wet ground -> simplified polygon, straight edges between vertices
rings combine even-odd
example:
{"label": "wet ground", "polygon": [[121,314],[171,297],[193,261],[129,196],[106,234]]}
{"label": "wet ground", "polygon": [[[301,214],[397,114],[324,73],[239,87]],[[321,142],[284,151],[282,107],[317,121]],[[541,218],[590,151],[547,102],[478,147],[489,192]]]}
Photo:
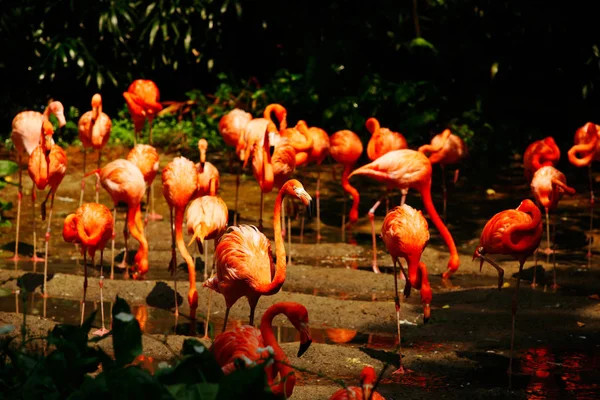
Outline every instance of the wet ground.
{"label": "wet ground", "polygon": [[[277,317],[275,331],[293,365],[356,385],[361,368],[368,363],[379,369],[391,362],[378,390],[388,398],[418,398],[438,396],[446,398],[598,398],[600,394],[600,269],[597,242],[592,244],[592,259],[588,268],[587,246],[590,212],[586,170],[560,164],[578,195],[564,198],[551,218],[556,224],[555,236],[557,248],[554,258],[540,253],[537,264],[538,288],[530,288],[534,262],[528,260],[523,275],[516,326],[516,355],[512,390],[507,389],[508,352],[510,344],[510,308],[515,285],[516,262],[507,258],[497,257],[505,271],[505,287],[498,291],[496,271],[487,265],[480,274],[477,262],[470,261],[485,221],[499,211],[517,206],[522,199],[531,197],[518,160],[492,170],[466,164],[457,185],[449,183],[448,225],[461,255],[461,265],[449,288],[440,280],[448,259],[447,251],[434,226],[430,223],[431,240],[421,259],[427,264],[433,290],[432,319],[424,326],[418,291],[402,301],[403,362],[412,372],[397,380],[389,376],[399,358],[393,351],[397,345],[391,260],[382,241],[378,241],[377,256],[382,275],[371,273],[371,234],[367,211],[384,191],[373,182],[361,177],[351,179],[361,193],[360,221],[342,242],[340,226],[345,201],[339,182],[332,180],[330,165],[323,166],[321,194],[322,241],[316,245],[316,218],[307,220],[302,245],[299,236],[300,219],[292,222],[292,265],[288,267],[286,281],[280,294],[261,298],[256,312],[259,316],[274,302],[289,300],[303,303],[309,311],[314,344],[302,358],[295,358],[298,336],[287,320]],[[48,300],[39,297],[44,263],[28,261],[32,251],[31,181],[26,173],[19,251],[24,259],[17,264],[7,261],[14,252],[14,228],[1,230],[0,283],[17,294],[16,278],[20,276],[28,295],[0,297],[0,323],[20,324],[23,310],[35,317],[26,319],[32,331],[48,329],[56,322],[78,323],[80,317],[83,265],[74,246],[61,240],[62,220],[78,206],[82,163],[80,148],[68,148],[68,174],[58,190],[51,228],[49,263]],[[156,360],[168,361],[190,331],[187,303],[187,270],[179,256],[178,287],[181,316],[175,321],[173,284],[167,270],[171,247],[167,221],[151,221],[146,228],[150,249],[150,269],[145,281],[124,280],[124,271],[115,269],[115,281],[104,281],[105,314],[110,315],[111,301],[117,295],[126,298],[143,328],[145,353]],[[261,194],[252,174],[247,172],[240,188],[239,223],[256,224]],[[302,371],[293,398],[304,399],[325,399],[337,389],[333,381]],[[235,176],[229,172],[227,156],[207,155],[221,169],[221,195],[230,208],[234,209]],[[86,314],[99,307],[99,267],[90,267]],[[221,331],[224,305],[221,295],[214,295],[208,332],[211,338]],[[232,308],[228,329],[248,322],[248,307],[243,299]],[[313,196],[315,190],[317,167],[304,168],[296,176]],[[197,332],[203,333],[209,291],[200,288]],[[272,212],[275,193],[266,196],[265,234],[272,239]],[[122,233],[125,212],[117,214],[117,262],[124,257]],[[433,188],[436,207],[441,211],[440,167],[435,166]],[[155,182],[156,211],[168,215],[158,176]],[[43,252],[45,225],[37,219],[37,245],[39,256]],[[127,149],[108,149],[103,159],[125,157]],[[411,191],[406,202],[417,208],[423,208],[419,195]],[[16,188],[6,187],[0,196],[16,202]],[[85,201],[94,200],[94,178],[86,186]],[[104,253],[104,276],[110,273],[110,249]],[[203,280],[204,260],[197,256],[198,283]],[[550,290],[554,259],[559,290]],[[376,227],[379,231],[385,211],[383,204],[376,213]],[[110,198],[101,187],[100,201],[112,208]],[[16,207],[4,214],[15,223]],[[162,155],[161,168],[176,155]],[[97,164],[95,154],[88,158],[88,166]],[[393,206],[399,203],[398,193],[390,199]],[[129,257],[138,245],[132,239]],[[198,157],[192,152],[184,154],[194,160]],[[600,231],[593,229],[591,237],[598,237]],[[163,342],[166,333],[169,351]]]}

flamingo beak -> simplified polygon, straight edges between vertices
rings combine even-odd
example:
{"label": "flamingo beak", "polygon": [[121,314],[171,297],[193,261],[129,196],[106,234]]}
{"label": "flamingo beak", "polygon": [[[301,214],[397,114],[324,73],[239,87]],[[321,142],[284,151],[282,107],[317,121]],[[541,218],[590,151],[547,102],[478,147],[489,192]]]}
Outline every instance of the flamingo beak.
{"label": "flamingo beak", "polygon": [[302,201],[304,205],[308,207],[311,203],[312,201],[312,197],[308,194],[304,188],[296,187],[294,190],[297,197]]}
{"label": "flamingo beak", "polygon": [[64,114],[64,112],[60,111],[62,112],[56,112],[55,115],[58,120],[59,124],[59,128],[63,128],[66,124],[66,120]]}
{"label": "flamingo beak", "polygon": [[310,335],[309,329],[307,324],[302,324],[300,331],[301,338],[300,339],[300,347],[297,356],[300,357],[307,351],[310,346],[312,342],[312,339]]}
{"label": "flamingo beak", "polygon": [[430,309],[430,304],[425,304],[423,305],[424,313],[424,324],[426,324],[430,319],[431,312]]}

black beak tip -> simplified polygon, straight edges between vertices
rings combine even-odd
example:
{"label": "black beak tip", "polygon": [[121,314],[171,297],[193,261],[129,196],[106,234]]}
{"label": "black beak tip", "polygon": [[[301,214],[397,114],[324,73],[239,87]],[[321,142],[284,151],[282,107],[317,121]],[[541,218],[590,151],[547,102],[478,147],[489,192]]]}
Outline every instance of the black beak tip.
{"label": "black beak tip", "polygon": [[430,318],[428,317],[424,317],[424,321],[423,319],[424,324],[427,324],[429,322]]}
{"label": "black beak tip", "polygon": [[275,148],[274,146],[270,146],[269,149],[270,158],[271,157],[273,157],[274,152]]}
{"label": "black beak tip", "polygon": [[301,357],[308,349],[310,346],[312,342],[312,340],[310,339],[305,342],[300,344],[300,347],[298,352],[297,357]]}

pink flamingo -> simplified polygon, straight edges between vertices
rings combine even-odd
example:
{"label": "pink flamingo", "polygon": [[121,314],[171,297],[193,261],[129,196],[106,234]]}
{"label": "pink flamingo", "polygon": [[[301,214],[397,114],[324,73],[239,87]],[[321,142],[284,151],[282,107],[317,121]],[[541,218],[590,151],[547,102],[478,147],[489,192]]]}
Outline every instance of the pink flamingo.
{"label": "pink flamingo", "polygon": [[147,189],[146,211],[144,221],[145,225],[147,225],[148,220],[161,220],[164,218],[155,212],[154,203],[154,195],[153,182],[157,174],[159,167],[159,155],[157,151],[153,146],[145,144],[137,144],[128,154],[126,159],[136,165],[142,173]]}
{"label": "pink flamingo", "polygon": [[200,154],[200,162],[195,165],[198,173],[198,189],[197,196],[203,196],[207,195],[216,196],[219,188],[220,180],[220,175],[218,169],[211,163],[206,160],[206,153],[208,146],[208,142],[204,139],[200,139],[198,142],[198,147]]}
{"label": "pink flamingo", "polygon": [[526,148],[523,158],[524,171],[525,177],[528,182],[531,182],[534,172],[544,166],[554,166],[558,163],[561,153],[552,136],[549,136],[543,139],[535,141]]}
{"label": "pink flamingo", "polygon": [[149,144],[152,145],[152,126],[153,120],[157,113],[164,108],[159,102],[160,94],[158,87],[152,80],[136,79],[129,87],[127,91],[123,93],[127,105],[134,123],[134,145],[137,144],[137,138],[143,129],[146,119],[148,119],[149,127]]}
{"label": "pink flamingo", "polygon": [[374,383],[377,379],[377,376],[373,367],[369,366],[365,366],[361,372],[360,377],[361,387],[352,386],[338,390],[328,400],[386,400],[383,396],[374,390]]}

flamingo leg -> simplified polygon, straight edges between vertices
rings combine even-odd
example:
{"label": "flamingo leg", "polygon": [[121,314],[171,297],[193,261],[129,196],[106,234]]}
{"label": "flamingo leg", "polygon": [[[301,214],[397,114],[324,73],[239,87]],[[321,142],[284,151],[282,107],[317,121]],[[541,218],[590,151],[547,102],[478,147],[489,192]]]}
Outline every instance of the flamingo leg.
{"label": "flamingo leg", "polygon": [[85,306],[87,287],[88,283],[87,278],[87,249],[84,248],[83,252],[84,264],[84,277],[83,292],[83,296],[81,306],[81,320],[80,325],[82,325],[84,320],[85,310]]}
{"label": "flamingo leg", "polygon": [[144,219],[144,225],[145,227],[148,223],[149,219],[150,201],[150,188],[147,188],[146,191],[146,207]]}
{"label": "flamingo leg", "polygon": [[[482,254],[481,253],[478,257],[487,262],[498,271],[498,289],[500,290],[503,284],[503,279],[504,271],[496,262]],[[480,269],[481,271],[481,266]]]}
{"label": "flamingo leg", "polygon": [[171,251],[172,255],[169,265],[169,269],[172,275],[174,280],[175,312],[176,318],[179,314],[178,310],[177,285],[176,273],[177,271],[177,262],[175,242],[175,233],[174,224],[173,209],[174,208],[170,207],[170,225],[172,241]]}
{"label": "flamingo leg", "polygon": [[[36,199],[36,188],[35,183],[33,183],[32,188],[32,200],[33,220],[32,224],[33,236],[33,254],[31,259],[34,263],[39,261],[43,261],[43,259],[39,258],[37,255],[37,245],[36,222],[36,213],[35,209],[36,209],[35,205]],[[35,263],[34,265],[34,273],[35,271]]]}
{"label": "flamingo leg", "polygon": [[18,251],[19,238],[20,224],[21,204],[23,195],[22,192],[22,168],[21,164],[22,160],[22,156],[20,151],[18,155],[19,177],[18,195],[17,216],[17,222],[15,238],[15,245],[14,256],[9,260],[14,261],[19,261],[20,259]]}
{"label": "flamingo leg", "polygon": [[533,288],[537,287],[536,279],[537,267],[537,255],[538,253],[537,248],[534,252],[534,258],[533,269],[534,267],[533,275],[533,279],[531,285],[532,289]]}
{"label": "flamingo leg", "polygon": [[[51,193],[51,199],[50,212],[48,217],[47,228],[45,236],[45,247],[44,270],[43,293],[43,297],[48,297],[47,290],[47,280],[48,258],[48,252],[50,237],[50,228],[52,217],[53,209],[55,194],[53,190],[49,191],[49,196]],[[47,198],[47,196],[43,204],[44,204],[43,208],[45,209],[45,205]]]}
{"label": "flamingo leg", "polygon": [[[204,338],[208,338],[209,322],[210,316],[210,312],[212,300],[212,295],[213,291],[211,289],[209,292],[207,309],[206,316],[205,329]],[[214,268],[214,257],[212,257],[211,271],[210,275],[211,277],[213,276]],[[213,239],[214,250],[213,255],[216,250],[216,244],[217,240]],[[208,248],[206,248],[207,254],[208,252]],[[205,268],[207,268],[206,265]]]}
{"label": "flamingo leg", "polygon": [[552,248],[550,244],[550,236],[549,215],[549,211],[547,207],[545,208],[546,224],[546,236],[547,246],[545,250],[546,258],[546,263],[549,263],[549,255],[553,252]]}
{"label": "flamingo leg", "polygon": [[514,336],[515,330],[516,314],[518,303],[518,295],[520,284],[521,277],[524,261],[521,261],[519,267],[519,273],[517,277],[517,283],[515,292],[513,296],[512,305],[512,320],[511,339],[510,354],[508,370],[509,383],[509,387],[512,387],[512,363],[514,347]]}
{"label": "flamingo leg", "polygon": [[115,204],[113,211],[113,227],[112,231],[111,256],[111,270],[110,279],[113,280],[114,278],[114,274],[115,254],[114,256],[115,251],[115,247],[116,227],[116,219],[117,209]]}
{"label": "flamingo leg", "polygon": [[149,132],[149,143],[151,146],[153,142],[152,139],[152,132],[153,118],[148,118]]}
{"label": "flamingo leg", "polygon": [[401,260],[399,258],[398,261],[398,265],[402,274],[400,275],[399,279],[404,279],[405,281],[405,285],[403,293],[405,298],[407,299],[410,297],[412,285],[409,279],[408,280],[408,275],[402,264]]}
{"label": "flamingo leg", "polygon": [[[553,282],[552,289],[557,290],[559,287],[556,282],[556,251],[553,251],[552,255],[553,257]],[[556,230],[556,223],[553,228],[553,250],[555,250],[556,246],[555,240]]]}
{"label": "flamingo leg", "polygon": [[230,307],[226,307],[225,317],[224,320],[222,332],[225,332],[226,330],[228,318],[230,310]]}
{"label": "flamingo leg", "polygon": [[261,189],[261,198],[260,203],[261,201],[260,209],[259,224],[258,228],[260,232],[263,232],[263,219],[264,201],[264,194]]}
{"label": "flamingo leg", "polygon": [[248,301],[250,306],[250,311],[249,324],[250,326],[254,326],[254,321],[255,309],[259,299],[258,295],[257,297],[248,297]]}
{"label": "flamingo leg", "polygon": [[125,249],[123,259],[120,265],[119,264],[119,268],[126,268],[126,272],[125,277],[127,280],[128,276],[128,272],[129,266],[127,262],[128,250],[128,230],[127,221],[125,221],[123,229],[124,240],[125,244]]}
{"label": "flamingo leg", "polygon": [[[146,225],[148,220],[149,219],[153,221],[158,221],[163,219],[162,215],[156,213],[155,211],[154,188],[154,181],[150,183],[150,188],[149,188],[147,204],[146,213]],[[148,216],[148,209],[150,209],[150,213]]]}
{"label": "flamingo leg", "polygon": [[400,206],[404,205],[405,203],[406,197],[408,193],[408,189],[401,189],[401,201]]}
{"label": "flamingo leg", "polygon": [[292,253],[291,255],[292,250],[292,246],[291,223],[291,213],[289,213],[288,220],[288,227],[287,225],[288,231],[288,262],[287,266],[291,266],[292,264]]}
{"label": "flamingo leg", "polygon": [[85,178],[86,166],[87,150],[85,147],[83,150],[83,176],[85,177],[82,177],[80,195],[79,207],[81,207],[83,203],[84,192],[85,188]]}
{"label": "flamingo leg", "polygon": [[321,170],[321,166],[319,163],[318,170],[316,191],[315,195],[316,197],[317,219],[317,231],[316,242],[319,243],[322,238],[320,232],[320,228],[321,223],[320,218],[320,180]]}
{"label": "flamingo leg", "polygon": [[233,226],[237,226],[238,205],[239,193],[240,180],[241,170],[241,162],[239,162],[237,168],[236,181],[235,200],[235,204],[233,222]]}
{"label": "flamingo leg", "polygon": [[444,223],[448,222],[447,221],[447,211],[446,213],[447,207],[447,189],[445,176],[446,176],[445,172],[445,168],[444,164],[440,164],[442,172],[442,179],[443,199],[443,214],[442,218]]}
{"label": "flamingo leg", "polygon": [[374,214],[381,202],[381,200],[378,200],[369,211],[368,215],[370,220],[372,233],[372,247],[373,245],[372,256],[373,256],[372,267],[374,273],[381,273],[377,265],[377,248],[375,228],[374,219]]}
{"label": "flamingo leg", "polygon": [[[342,242],[345,242],[346,226],[346,207],[347,209],[346,200],[346,194],[344,194],[343,201],[342,223],[341,229],[342,237]],[[335,169],[332,170],[335,171]]]}
{"label": "flamingo leg", "polygon": [[390,188],[386,188],[386,194],[385,198],[386,204],[386,216],[389,211],[390,203],[390,199],[389,199],[391,191],[391,189]]}
{"label": "flamingo leg", "polygon": [[397,326],[398,338],[398,342],[399,368],[392,373],[396,375],[405,373],[402,362],[402,353],[401,334],[400,311],[400,300],[398,290],[398,284],[397,271],[396,266],[398,262],[398,258],[394,258],[393,261],[395,291],[395,295],[394,299],[396,312]]}
{"label": "flamingo leg", "polygon": [[100,336],[102,336],[107,333],[109,331],[105,328],[104,317],[103,294],[103,283],[104,279],[103,272],[103,249],[101,249],[100,252],[101,256],[100,261],[100,278],[99,283],[100,291],[101,319],[101,329],[98,330],[93,333],[96,334]]}
{"label": "flamingo leg", "polygon": [[208,277],[208,268],[209,262],[208,264],[209,256],[209,250],[207,247],[206,240],[203,240],[203,248],[207,250],[205,250],[204,259],[204,281],[206,281]]}
{"label": "flamingo leg", "polygon": [[305,221],[305,215],[304,208],[301,212],[301,222],[300,239],[300,243],[303,244],[303,236]]}

